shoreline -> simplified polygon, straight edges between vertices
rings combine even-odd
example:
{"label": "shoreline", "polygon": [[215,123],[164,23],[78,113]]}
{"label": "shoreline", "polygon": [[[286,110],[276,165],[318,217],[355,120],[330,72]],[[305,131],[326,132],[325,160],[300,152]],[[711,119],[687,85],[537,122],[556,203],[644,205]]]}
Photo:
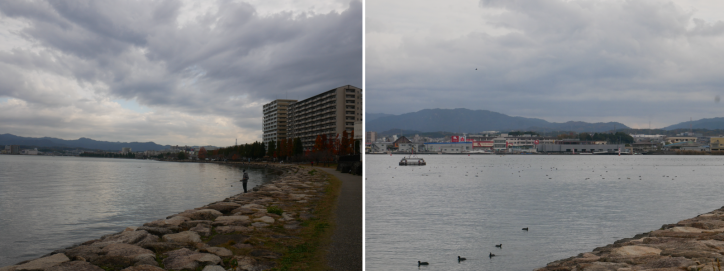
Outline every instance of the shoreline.
{"label": "shoreline", "polygon": [[212,270],[263,270],[275,267],[284,257],[285,248],[308,238],[309,227],[315,226],[320,217],[327,216],[319,211],[334,191],[329,189],[332,182],[327,174],[315,174],[303,167],[291,164],[241,163],[223,163],[217,163],[244,168],[267,169],[274,172],[269,182],[249,189],[249,193],[240,193],[212,203],[137,226],[131,226],[122,231],[51,252],[38,258],[20,262],[14,265],[0,267],[0,271],[41,270],[57,271],[62,270],[110,270],[141,271],[195,269]]}
{"label": "shoreline", "polygon": [[581,253],[576,256],[551,262],[544,267],[533,270],[536,271],[583,271],[587,270],[638,271],[652,270],[661,271],[690,270],[695,271],[720,271],[724,261],[724,207],[672,224],[664,224],[660,229],[638,234],[631,238],[620,239],[611,244],[593,249],[591,252]]}

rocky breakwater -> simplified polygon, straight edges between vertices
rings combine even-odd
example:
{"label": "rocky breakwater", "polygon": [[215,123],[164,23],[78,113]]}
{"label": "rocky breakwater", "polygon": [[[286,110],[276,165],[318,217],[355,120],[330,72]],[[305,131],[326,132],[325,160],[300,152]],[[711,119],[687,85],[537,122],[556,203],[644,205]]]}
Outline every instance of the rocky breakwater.
{"label": "rocky breakwater", "polygon": [[0,271],[94,271],[113,270],[136,271],[175,270],[197,270],[210,271],[233,270],[266,270],[274,267],[285,248],[300,242],[305,231],[305,221],[315,218],[315,207],[325,196],[329,181],[325,175],[306,172],[296,167],[278,167],[285,172],[272,183],[256,187],[250,192],[233,196],[224,200],[147,223],[139,227],[128,227],[124,231],[54,252],[38,259],[22,262],[12,266],[2,267]]}
{"label": "rocky breakwater", "polygon": [[546,267],[535,270],[538,271],[568,270],[583,271],[602,271],[606,270],[617,271],[678,271],[682,270],[699,271],[721,271],[724,259],[724,206],[722,208],[702,215],[673,224],[663,225],[661,229],[637,235],[632,238],[628,238],[616,241],[612,244],[594,249],[592,252],[579,254],[578,256],[549,263]]}

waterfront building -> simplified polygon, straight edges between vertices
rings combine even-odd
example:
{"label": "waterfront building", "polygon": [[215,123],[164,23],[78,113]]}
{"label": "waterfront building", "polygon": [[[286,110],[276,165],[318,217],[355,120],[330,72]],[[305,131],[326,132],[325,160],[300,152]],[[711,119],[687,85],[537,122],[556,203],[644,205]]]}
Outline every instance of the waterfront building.
{"label": "waterfront building", "polygon": [[263,106],[263,142],[267,147],[270,142],[284,140],[288,138],[288,125],[289,118],[288,113],[289,107],[292,103],[297,102],[297,100],[283,99],[278,99],[264,105]]}
{"label": "waterfront building", "polygon": [[10,145],[10,154],[20,154],[20,152],[19,145]]}
{"label": "waterfront building", "polygon": [[589,153],[598,152],[617,152],[620,148],[623,152],[626,145],[622,144],[565,144],[563,140],[554,144],[540,144],[535,147],[538,152],[569,153],[581,153],[585,152]]}
{"label": "waterfront building", "polygon": [[375,132],[369,131],[367,132],[366,133],[365,142],[367,143],[371,143],[376,142],[377,137],[377,133]]}
{"label": "waterfront building", "polygon": [[697,142],[698,138],[694,136],[677,136],[675,137],[668,137],[666,140],[666,141],[672,143],[687,142]]}
{"label": "waterfront building", "polygon": [[507,141],[505,137],[499,137],[493,139],[493,150],[496,152],[501,152],[506,151],[507,147]]}
{"label": "waterfront building", "polygon": [[129,147],[123,147],[121,153],[123,154],[127,154],[131,152],[131,148]]}
{"label": "waterfront building", "polygon": [[399,148],[399,144],[404,143],[411,143],[411,141],[404,136],[401,136],[401,137],[393,142],[393,147],[395,148]]}
{"label": "waterfront building", "polygon": [[342,135],[344,131],[359,133],[363,131],[355,131],[355,122],[362,121],[362,89],[350,85],[346,85],[319,94],[301,101],[291,103],[288,108],[288,126],[287,124],[288,137],[293,138],[300,138],[304,151],[311,150],[313,147],[317,136],[326,134],[328,139],[332,140]]}
{"label": "waterfront building", "polygon": [[458,153],[469,152],[473,150],[473,142],[443,142],[439,143],[424,143],[425,149],[426,151],[430,152],[453,153]]}
{"label": "waterfront building", "polygon": [[710,147],[711,151],[724,151],[724,137],[711,137],[710,140]]}

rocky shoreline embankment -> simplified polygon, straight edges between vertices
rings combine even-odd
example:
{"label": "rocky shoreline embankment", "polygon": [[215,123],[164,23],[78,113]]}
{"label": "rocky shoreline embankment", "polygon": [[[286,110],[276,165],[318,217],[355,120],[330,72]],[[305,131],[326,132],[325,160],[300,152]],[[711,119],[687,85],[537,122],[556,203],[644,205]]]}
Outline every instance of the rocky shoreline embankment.
{"label": "rocky shoreline embankment", "polygon": [[75,246],[55,251],[43,257],[0,268],[0,271],[93,271],[113,270],[134,271],[187,270],[219,271],[228,270],[265,270],[274,268],[278,259],[283,256],[279,251],[279,247],[292,246],[301,241],[308,220],[315,219],[315,208],[325,195],[329,181],[326,175],[308,171],[298,166],[290,165],[260,164],[247,164],[243,166],[261,167],[279,170],[282,174],[270,183],[255,187],[248,193],[242,193],[205,206],[189,210],[139,226],[128,227],[122,232],[87,241]]}
{"label": "rocky shoreline embankment", "polygon": [[636,235],[632,238],[625,238],[603,247],[599,247],[588,253],[582,253],[575,257],[551,262],[545,267],[536,269],[536,271],[639,271],[679,271],[683,270],[696,271],[721,271],[724,258],[724,206],[720,209],[672,224],[665,224],[658,230]]}

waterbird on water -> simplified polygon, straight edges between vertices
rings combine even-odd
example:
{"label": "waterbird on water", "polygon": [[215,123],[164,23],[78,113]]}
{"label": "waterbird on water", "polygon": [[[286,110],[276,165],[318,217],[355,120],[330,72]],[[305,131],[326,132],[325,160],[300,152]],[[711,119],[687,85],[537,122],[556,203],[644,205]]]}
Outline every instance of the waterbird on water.
{"label": "waterbird on water", "polygon": [[429,263],[427,262],[422,262],[418,261],[418,266],[425,265],[429,265]]}
{"label": "waterbird on water", "polygon": [[497,244],[499,245],[494,245],[497,247],[502,249],[502,244]]}
{"label": "waterbird on water", "polygon": [[458,257],[458,261],[465,261],[466,259],[467,258],[463,258],[459,256]]}
{"label": "waterbird on water", "polygon": [[522,230],[527,231],[530,229],[527,227],[526,228],[522,228]]}
{"label": "waterbird on water", "polygon": [[491,258],[497,255],[490,253],[489,256]]}

